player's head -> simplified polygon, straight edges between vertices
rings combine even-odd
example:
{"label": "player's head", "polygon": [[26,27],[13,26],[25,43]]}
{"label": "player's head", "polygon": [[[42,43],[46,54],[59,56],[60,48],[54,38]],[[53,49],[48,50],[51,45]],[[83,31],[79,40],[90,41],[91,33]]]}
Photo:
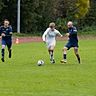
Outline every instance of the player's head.
{"label": "player's head", "polygon": [[53,22],[49,24],[49,27],[52,29],[56,28],[55,27],[55,23]]}
{"label": "player's head", "polygon": [[73,27],[73,22],[71,21],[70,20],[67,24],[68,29],[69,28]]}
{"label": "player's head", "polygon": [[8,19],[5,19],[4,22],[4,26],[7,27],[8,27],[10,23]]}

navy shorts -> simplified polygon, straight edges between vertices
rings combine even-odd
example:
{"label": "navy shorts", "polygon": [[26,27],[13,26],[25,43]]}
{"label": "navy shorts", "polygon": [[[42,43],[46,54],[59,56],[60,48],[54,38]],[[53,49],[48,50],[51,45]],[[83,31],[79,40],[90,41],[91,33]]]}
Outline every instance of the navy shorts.
{"label": "navy shorts", "polygon": [[5,46],[7,45],[8,48],[11,48],[12,44],[12,40],[11,39],[7,40],[3,40],[2,38],[2,45],[6,45]]}
{"label": "navy shorts", "polygon": [[78,47],[78,42],[72,42],[68,41],[68,43],[64,46],[68,48],[68,50],[73,47],[77,47],[78,49],[79,45]]}

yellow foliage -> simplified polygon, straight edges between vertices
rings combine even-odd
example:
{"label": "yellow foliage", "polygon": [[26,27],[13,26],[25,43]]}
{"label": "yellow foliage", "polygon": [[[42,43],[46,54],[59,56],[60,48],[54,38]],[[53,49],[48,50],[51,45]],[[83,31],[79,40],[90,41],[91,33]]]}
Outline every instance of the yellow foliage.
{"label": "yellow foliage", "polygon": [[88,11],[90,6],[90,4],[89,0],[78,0],[78,3],[77,1],[76,6],[78,9],[74,16],[76,17],[74,18],[78,18],[76,19],[84,17]]}

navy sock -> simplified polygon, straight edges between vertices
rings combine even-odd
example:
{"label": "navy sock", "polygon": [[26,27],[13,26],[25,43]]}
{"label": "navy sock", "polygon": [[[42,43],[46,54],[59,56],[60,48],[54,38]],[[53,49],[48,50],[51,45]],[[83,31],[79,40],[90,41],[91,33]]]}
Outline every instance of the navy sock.
{"label": "navy sock", "polygon": [[63,58],[66,59],[66,54],[63,54]]}
{"label": "navy sock", "polygon": [[11,48],[9,51],[9,58],[11,58]]}
{"label": "navy sock", "polygon": [[76,54],[79,64],[80,62],[80,58],[79,54]]}
{"label": "navy sock", "polygon": [[1,51],[2,55],[2,58],[4,58],[4,56],[5,52],[4,54],[5,49],[2,49],[2,53]]}

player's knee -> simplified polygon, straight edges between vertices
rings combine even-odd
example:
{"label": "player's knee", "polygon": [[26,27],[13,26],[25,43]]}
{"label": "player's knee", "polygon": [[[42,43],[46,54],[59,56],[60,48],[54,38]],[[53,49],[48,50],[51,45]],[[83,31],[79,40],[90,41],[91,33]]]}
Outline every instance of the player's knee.
{"label": "player's knee", "polygon": [[6,48],[5,47],[5,45],[2,45],[2,49]]}
{"label": "player's knee", "polygon": [[54,50],[55,46],[51,46],[50,49],[50,50]]}
{"label": "player's knee", "polygon": [[67,51],[67,48],[65,47],[64,46],[63,51]]}
{"label": "player's knee", "polygon": [[77,55],[78,53],[78,49],[74,49],[75,54]]}
{"label": "player's knee", "polygon": [[75,55],[78,55],[78,52],[75,52]]}

